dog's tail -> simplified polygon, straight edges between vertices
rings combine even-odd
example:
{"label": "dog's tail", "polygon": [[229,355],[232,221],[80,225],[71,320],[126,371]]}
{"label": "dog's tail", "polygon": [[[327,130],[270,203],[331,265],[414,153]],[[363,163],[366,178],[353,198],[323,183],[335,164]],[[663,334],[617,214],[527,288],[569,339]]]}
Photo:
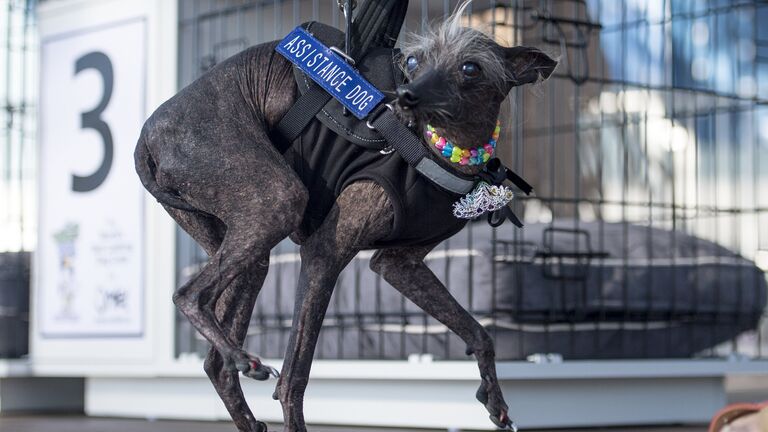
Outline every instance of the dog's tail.
{"label": "dog's tail", "polygon": [[156,180],[156,164],[150,153],[146,141],[144,129],[139,139],[134,153],[135,169],[144,187],[162,204],[182,210],[196,212],[200,211],[188,203],[178,196],[176,192],[169,188],[165,188],[159,185]]}

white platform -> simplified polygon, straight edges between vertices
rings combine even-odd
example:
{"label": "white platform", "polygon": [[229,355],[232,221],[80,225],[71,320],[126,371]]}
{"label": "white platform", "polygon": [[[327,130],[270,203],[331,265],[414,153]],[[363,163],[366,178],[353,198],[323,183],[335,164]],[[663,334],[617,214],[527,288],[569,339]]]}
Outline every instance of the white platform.
{"label": "white platform", "polygon": [[84,411],[85,378],[80,377],[46,377],[34,376],[29,363],[25,361],[13,360],[0,360],[0,413],[26,412],[33,411],[79,413]]}
{"label": "white platform", "polygon": [[[705,423],[726,403],[724,377],[748,374],[768,374],[768,362],[696,361],[567,361],[559,364],[501,363],[497,369],[513,417],[522,428],[550,428],[645,424]],[[473,398],[479,383],[479,374],[474,362],[432,362],[420,363],[377,361],[316,361],[307,393],[305,412],[307,421],[316,424],[449,428],[491,430],[492,426],[483,407]],[[112,365],[92,369],[85,381],[85,411],[87,415],[102,416],[215,420],[230,418],[203,373],[199,359],[167,365],[162,371]],[[270,398],[276,381],[260,382],[243,379],[244,387],[251,406],[257,417],[269,421],[282,420],[279,403]],[[0,376],[25,374],[68,376],[67,367],[50,365],[25,369],[21,364],[0,363]],[[83,375],[72,368],[72,376]]]}

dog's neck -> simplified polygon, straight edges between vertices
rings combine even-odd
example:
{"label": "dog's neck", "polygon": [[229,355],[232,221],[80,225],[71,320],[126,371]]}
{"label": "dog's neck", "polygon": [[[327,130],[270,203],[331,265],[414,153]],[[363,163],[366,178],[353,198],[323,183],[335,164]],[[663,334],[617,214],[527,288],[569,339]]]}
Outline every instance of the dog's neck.
{"label": "dog's neck", "polygon": [[[436,156],[435,158],[439,164],[448,169],[467,175],[475,175],[483,171],[485,163],[477,165],[462,165],[458,163],[451,162],[447,157],[443,156],[442,152],[434,145],[425,140],[426,127],[421,131],[422,143]],[[468,149],[483,143],[488,142],[489,136],[483,139],[476,136],[464,136],[454,133],[453,134],[438,127],[435,127],[438,133],[457,146],[463,149]]]}

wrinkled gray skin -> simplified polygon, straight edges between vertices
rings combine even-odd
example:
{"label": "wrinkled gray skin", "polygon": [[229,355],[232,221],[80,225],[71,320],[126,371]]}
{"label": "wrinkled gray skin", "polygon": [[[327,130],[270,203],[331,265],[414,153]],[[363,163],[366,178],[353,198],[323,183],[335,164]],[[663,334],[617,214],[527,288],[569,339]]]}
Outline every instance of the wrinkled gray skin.
{"label": "wrinkled gray skin", "polygon": [[[135,151],[136,169],[145,187],[154,195],[176,221],[211,255],[203,270],[175,293],[173,302],[212,346],[203,366],[240,431],[266,431],[265,424],[256,420],[246,403],[239,382],[239,374],[265,381],[273,370],[242,349],[254,304],[267,272],[270,249],[287,236],[300,243],[301,267],[291,334],[274,397],[282,403],[286,431],[306,431],[302,406],[318,335],[338,275],[357,253],[388,235],[393,225],[393,209],[385,192],[377,183],[363,181],[347,186],[320,228],[311,233],[298,232],[308,199],[307,190],[268,136],[298,95],[289,62],[274,52],[275,42],[248,49],[223,62],[165,103],[147,120]],[[489,139],[502,101],[513,86],[549,77],[556,63],[537,49],[504,49],[478,32],[459,28],[456,20],[406,50],[418,60],[418,66],[407,73],[411,82],[401,88],[397,111],[405,119],[414,120],[423,132],[427,121],[460,146],[470,147]],[[450,294],[422,260],[433,246],[392,248],[376,251],[370,267],[400,292],[462,338],[477,359],[482,380],[477,396],[490,413],[491,420],[501,428],[513,427],[496,377],[493,342],[486,331]],[[471,79],[461,71],[466,62],[476,62],[482,73]],[[466,172],[476,172],[478,168],[462,168]]]}

